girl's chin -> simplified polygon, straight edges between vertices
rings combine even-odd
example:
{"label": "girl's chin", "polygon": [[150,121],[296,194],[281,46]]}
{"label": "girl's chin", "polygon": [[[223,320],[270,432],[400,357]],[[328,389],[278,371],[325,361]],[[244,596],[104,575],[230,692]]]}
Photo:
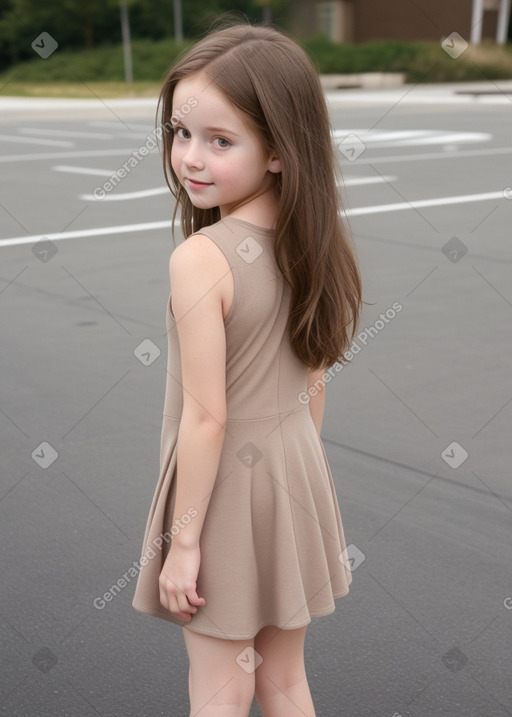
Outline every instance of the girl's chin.
{"label": "girl's chin", "polygon": [[189,198],[192,204],[195,208],[207,210],[217,206],[216,204],[206,202],[197,197],[189,195]]}

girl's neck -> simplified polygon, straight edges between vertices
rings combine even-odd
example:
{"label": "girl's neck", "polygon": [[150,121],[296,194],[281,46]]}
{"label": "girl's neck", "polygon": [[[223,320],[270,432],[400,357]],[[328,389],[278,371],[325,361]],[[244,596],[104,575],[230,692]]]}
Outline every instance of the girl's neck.
{"label": "girl's neck", "polygon": [[272,187],[252,197],[249,197],[245,202],[232,207],[228,205],[220,207],[221,218],[228,216],[234,217],[262,227],[271,229],[275,227],[277,218],[278,200]]}

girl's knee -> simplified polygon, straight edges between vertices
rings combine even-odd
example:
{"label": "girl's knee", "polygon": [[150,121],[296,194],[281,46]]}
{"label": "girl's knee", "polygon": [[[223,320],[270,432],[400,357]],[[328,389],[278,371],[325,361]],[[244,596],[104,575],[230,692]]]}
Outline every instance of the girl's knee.
{"label": "girl's knee", "polygon": [[192,689],[190,695],[191,715],[220,716],[240,717],[244,715],[248,715],[254,698],[254,685],[244,684],[237,680],[228,680],[227,683],[219,686],[208,685],[203,684],[199,689]]}
{"label": "girl's knee", "polygon": [[295,670],[293,669],[287,670],[283,667],[281,671],[269,673],[264,671],[260,672],[260,668],[256,671],[255,688],[256,699],[267,698],[282,694],[285,694],[296,689],[301,686],[308,686],[307,677],[304,670]]}

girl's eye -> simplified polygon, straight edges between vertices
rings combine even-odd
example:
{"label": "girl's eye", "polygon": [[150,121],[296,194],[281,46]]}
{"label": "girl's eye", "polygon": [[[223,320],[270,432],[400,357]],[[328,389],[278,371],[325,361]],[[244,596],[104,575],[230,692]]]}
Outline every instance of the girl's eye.
{"label": "girl's eye", "polygon": [[217,142],[219,142],[218,147],[223,148],[230,146],[230,145],[229,141],[221,137],[218,137],[213,140]]}
{"label": "girl's eye", "polygon": [[182,127],[175,127],[174,130],[174,135],[176,135],[181,139],[189,139],[190,135],[189,131]]}

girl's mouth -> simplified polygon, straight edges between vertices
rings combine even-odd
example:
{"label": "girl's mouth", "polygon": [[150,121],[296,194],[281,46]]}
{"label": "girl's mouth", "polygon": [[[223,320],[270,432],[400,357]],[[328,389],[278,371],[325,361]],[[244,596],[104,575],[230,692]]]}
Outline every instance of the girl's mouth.
{"label": "girl's mouth", "polygon": [[202,182],[188,178],[185,178],[189,186],[192,190],[198,190],[211,186],[212,183],[208,183]]}

